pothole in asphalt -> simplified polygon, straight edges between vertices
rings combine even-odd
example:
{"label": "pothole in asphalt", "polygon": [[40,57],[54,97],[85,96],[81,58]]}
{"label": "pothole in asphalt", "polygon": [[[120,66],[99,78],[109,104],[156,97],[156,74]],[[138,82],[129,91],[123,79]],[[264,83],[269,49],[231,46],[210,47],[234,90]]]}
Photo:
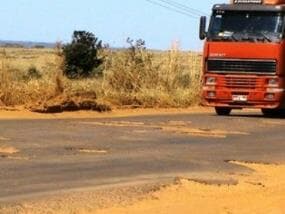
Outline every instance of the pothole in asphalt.
{"label": "pothole in asphalt", "polygon": [[[0,154],[14,154],[19,152],[19,150],[13,147],[0,142]],[[4,137],[0,136],[0,141],[8,141],[11,139]]]}
{"label": "pothole in asphalt", "polygon": [[164,127],[160,127],[163,131],[174,132],[174,133],[190,135],[194,136],[205,137],[222,138],[226,138],[228,134],[229,135],[248,135],[248,133],[244,132],[233,131],[217,130],[206,129],[194,128],[184,127],[180,127],[162,126]]}
{"label": "pothole in asphalt", "polygon": [[3,155],[8,154],[12,155],[10,154],[15,154],[19,152],[19,150],[11,146],[3,145],[0,144],[0,154],[5,154]]}
{"label": "pothole in asphalt", "polygon": [[65,150],[78,153],[87,154],[99,154],[104,155],[102,154],[107,154],[108,152],[107,150],[99,149],[83,148],[70,147],[66,147]]}
{"label": "pothole in asphalt", "polygon": [[142,122],[138,122],[122,121],[113,121],[109,122],[84,122],[83,124],[95,125],[99,126],[103,126],[120,127],[143,127],[146,125]]}
{"label": "pothole in asphalt", "polygon": [[241,160],[243,161],[237,160],[226,160],[223,162],[236,165],[244,166],[245,165],[270,165],[274,166],[273,165],[277,166],[280,164],[267,162],[261,161],[251,161],[245,160],[247,161]]}
{"label": "pothole in asphalt", "polygon": [[236,131],[217,130],[205,128],[201,128],[189,127],[192,125],[191,121],[169,121],[165,122],[149,123],[138,122],[124,121],[112,121],[108,122],[86,122],[82,124],[86,124],[100,126],[121,127],[128,127],[133,128],[131,127],[140,128],[144,128],[143,131],[139,130],[133,132],[138,133],[147,133],[146,128],[156,129],[159,130],[172,133],[202,137],[224,138],[226,138],[228,134],[229,135],[249,135],[249,133]]}
{"label": "pothole in asphalt", "polygon": [[108,152],[106,150],[102,150],[92,149],[79,149],[78,151],[81,153],[96,154],[105,154]]}
{"label": "pothole in asphalt", "polygon": [[213,180],[209,179],[183,179],[190,182],[192,182],[197,183],[202,185],[211,186],[235,186],[239,184],[238,180],[234,179],[223,180],[221,179],[222,180],[216,179],[211,179]]}
{"label": "pothole in asphalt", "polygon": [[2,154],[1,153],[0,158],[5,159],[11,160],[24,161],[31,160],[27,157],[20,156],[8,155]]}
{"label": "pothole in asphalt", "polygon": [[147,130],[143,129],[145,130],[133,130],[133,133],[142,134],[148,133],[147,132]]}
{"label": "pothole in asphalt", "polygon": [[5,145],[1,145],[0,143],[0,157],[1,159],[16,160],[29,160],[29,158],[28,157],[24,157],[20,155],[19,154],[20,151],[17,149],[11,146]]}
{"label": "pothole in asphalt", "polygon": [[9,141],[11,139],[4,137],[0,136],[0,141]]}
{"label": "pothole in asphalt", "polygon": [[262,124],[264,125],[268,125],[275,126],[285,125],[285,124],[284,120],[275,120],[277,119],[273,120],[272,119],[268,120],[262,120]]}
{"label": "pothole in asphalt", "polygon": [[5,143],[2,142],[8,141],[11,139],[4,137],[0,136],[0,158],[4,159],[15,160],[28,160],[28,158],[26,157],[19,156],[20,151],[16,148],[12,146],[8,145]]}

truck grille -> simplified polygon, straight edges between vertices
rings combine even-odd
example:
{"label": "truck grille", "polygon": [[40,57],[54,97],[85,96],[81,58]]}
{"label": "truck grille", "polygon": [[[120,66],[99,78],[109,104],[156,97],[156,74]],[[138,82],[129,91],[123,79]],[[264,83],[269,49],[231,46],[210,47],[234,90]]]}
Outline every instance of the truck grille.
{"label": "truck grille", "polygon": [[225,77],[225,79],[223,85],[228,88],[235,89],[255,89],[258,85],[257,78],[252,78],[244,77],[246,78],[240,77]]}
{"label": "truck grille", "polygon": [[248,60],[235,60],[209,59],[207,63],[208,71],[217,72],[235,72],[256,73],[275,73],[277,65],[276,66],[276,61],[272,60],[268,61]]}

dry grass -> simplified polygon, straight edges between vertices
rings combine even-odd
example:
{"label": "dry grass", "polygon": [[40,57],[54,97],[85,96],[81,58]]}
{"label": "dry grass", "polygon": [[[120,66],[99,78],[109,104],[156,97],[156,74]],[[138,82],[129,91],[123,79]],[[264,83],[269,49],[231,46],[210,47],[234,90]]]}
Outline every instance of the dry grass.
{"label": "dry grass", "polygon": [[107,98],[113,103],[120,106],[133,106],[135,105],[145,107],[183,107],[199,103],[200,99],[201,79],[201,57],[199,54],[190,52],[180,52],[175,46],[172,50],[165,52],[154,52],[139,48],[135,50],[126,50],[119,52],[115,52],[107,54],[107,61],[105,67],[103,86],[103,97]]}
{"label": "dry grass", "polygon": [[81,96],[87,96],[91,95],[94,100],[94,93],[99,101],[115,106],[164,107],[183,107],[199,103],[199,98],[201,78],[201,55],[189,52],[182,52],[175,48],[166,52],[156,52],[139,49],[134,52],[130,52],[130,50],[114,51],[110,50],[104,53],[107,59],[104,65],[104,75],[101,77],[78,80],[70,80],[64,77],[61,70],[62,58],[58,50],[48,49],[31,49],[10,48],[0,50],[0,104],[7,106],[23,105],[29,107],[37,104],[46,102],[52,98],[60,96],[64,97]]}

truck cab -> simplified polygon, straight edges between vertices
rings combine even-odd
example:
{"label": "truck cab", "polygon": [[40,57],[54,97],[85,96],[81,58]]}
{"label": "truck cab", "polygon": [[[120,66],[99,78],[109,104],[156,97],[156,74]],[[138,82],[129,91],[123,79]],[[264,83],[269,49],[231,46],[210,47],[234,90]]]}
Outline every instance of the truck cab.
{"label": "truck cab", "polygon": [[217,4],[213,6],[211,17],[208,30],[206,32],[206,17],[201,17],[200,24],[200,39],[205,40],[203,59],[203,71],[204,75],[203,84],[203,99],[205,105],[215,107],[217,115],[229,115],[233,109],[254,108],[260,108],[265,115],[273,115],[285,109],[285,4],[285,0],[235,0],[227,4]]}

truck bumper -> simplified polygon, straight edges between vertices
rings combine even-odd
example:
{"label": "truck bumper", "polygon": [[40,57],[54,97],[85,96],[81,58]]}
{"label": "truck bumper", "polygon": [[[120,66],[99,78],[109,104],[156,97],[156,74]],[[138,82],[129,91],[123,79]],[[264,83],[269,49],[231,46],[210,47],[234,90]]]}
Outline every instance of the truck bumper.
{"label": "truck bumper", "polygon": [[[213,91],[211,95],[211,90],[203,90],[203,94],[204,100],[203,104],[206,106],[217,107],[242,108],[260,108],[269,109],[284,108],[284,97],[285,93],[283,89],[268,91],[255,91],[235,90],[226,90],[220,89]],[[241,101],[238,101],[233,98],[237,96],[241,96],[245,99]]]}

